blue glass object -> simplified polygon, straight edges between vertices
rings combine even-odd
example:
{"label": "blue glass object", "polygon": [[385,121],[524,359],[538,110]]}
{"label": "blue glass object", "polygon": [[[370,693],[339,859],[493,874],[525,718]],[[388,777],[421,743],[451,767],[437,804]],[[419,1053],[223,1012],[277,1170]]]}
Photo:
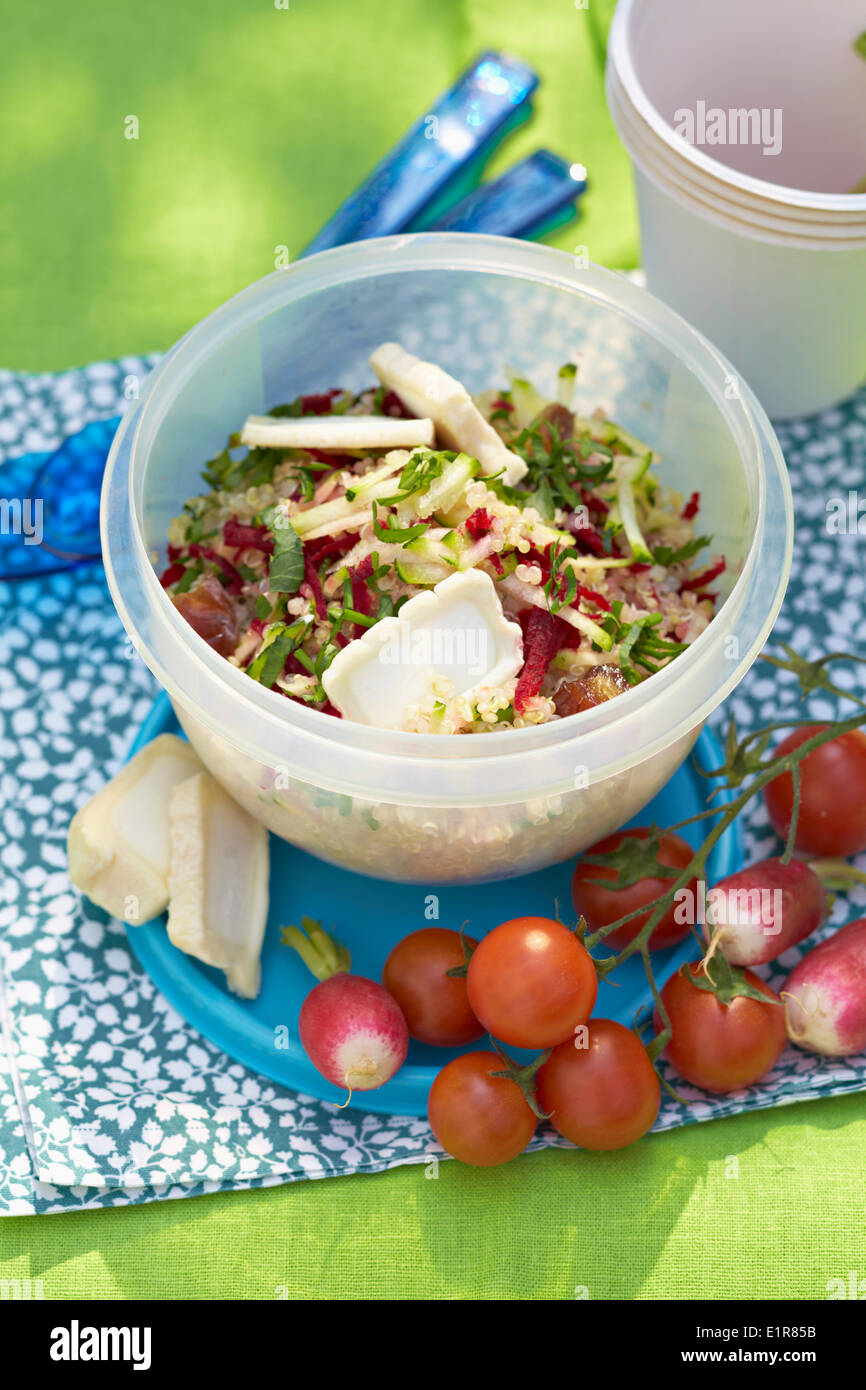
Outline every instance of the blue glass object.
{"label": "blue glass object", "polygon": [[570,164],[548,150],[540,149],[508,170],[500,177],[475,189],[429,226],[430,230],[473,232],[527,238],[537,235],[548,229],[555,219],[569,220],[576,201],[586,189],[586,172],[582,165]]}
{"label": "blue glass object", "polygon": [[435,217],[443,209],[438,200],[447,193],[450,202],[467,190],[462,184],[455,188],[454,181],[463,175],[476,176],[490,151],[513,125],[529,115],[529,99],[538,84],[538,77],[523,61],[490,51],[481,55],[414,125],[312,241],[304,254],[310,254],[346,243],[413,229],[423,213]]}
{"label": "blue glass object", "polygon": [[59,570],[100,556],[99,511],[102,479],[111,443],[120,421],[118,416],[92,422],[67,439],[55,452],[24,455],[5,464],[2,471],[2,525],[0,529],[0,579],[20,579]]}

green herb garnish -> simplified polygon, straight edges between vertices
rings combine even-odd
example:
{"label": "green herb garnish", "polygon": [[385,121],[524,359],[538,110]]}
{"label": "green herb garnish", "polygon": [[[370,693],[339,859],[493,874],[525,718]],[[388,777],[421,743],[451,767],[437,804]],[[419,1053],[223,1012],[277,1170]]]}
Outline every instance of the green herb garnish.
{"label": "green herb garnish", "polygon": [[269,591],[290,594],[296,593],[303,579],[304,569],[302,542],[288,518],[275,504],[261,512],[260,520],[268,529],[273,538],[274,546],[268,576]]}
{"label": "green herb garnish", "polygon": [[392,524],[393,518],[387,517],[384,525],[378,519],[378,503],[374,500],[372,504],[374,534],[381,540],[405,545],[425,533],[430,525],[426,522],[420,522],[405,528],[401,528]]}
{"label": "green herb garnish", "polygon": [[653,547],[652,554],[654,563],[665,566],[669,566],[683,562],[693,557],[702,549],[711,543],[712,537],[697,537],[675,550],[666,546]]}
{"label": "green herb garnish", "polygon": [[247,674],[267,688],[271,688],[282,672],[289,657],[298,651],[307,633],[309,625],[307,620],[301,619],[290,625],[276,624],[269,632],[266,639],[266,644],[247,669]]}

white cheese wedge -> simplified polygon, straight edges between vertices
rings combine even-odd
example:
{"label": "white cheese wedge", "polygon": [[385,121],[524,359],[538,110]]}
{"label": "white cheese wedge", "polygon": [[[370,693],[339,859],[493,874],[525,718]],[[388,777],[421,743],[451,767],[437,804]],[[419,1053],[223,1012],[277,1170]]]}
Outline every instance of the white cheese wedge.
{"label": "white cheese wedge", "polygon": [[507,449],[493,427],[483,416],[462,384],[438,366],[415,357],[396,343],[384,343],[371,355],[370,364],[382,384],[397,393],[406,408],[420,415],[430,416],[435,424],[439,444],[463,451],[478,460],[485,475],[502,474],[507,485],[515,485],[525,474],[528,466],[518,455]]}
{"label": "white cheese wedge", "polygon": [[397,729],[405,727],[407,707],[415,704],[430,709],[437,698],[436,683],[451,680],[456,695],[471,695],[483,687],[496,688],[517,674],[522,664],[522,634],[519,625],[506,620],[493,581],[481,570],[457,572],[407,602],[396,617],[384,618],[340,651],[324,674],[323,685],[330,700],[345,717],[367,725]]}
{"label": "white cheese wedge", "polygon": [[316,449],[325,451],[370,450],[432,446],[435,438],[434,422],[431,418],[408,419],[356,415],[294,418],[248,417],[240,435],[241,443],[249,447]]}
{"label": "white cheese wedge", "polygon": [[72,882],[98,906],[133,925],[148,921],[165,910],[169,899],[167,879],[169,860],[168,808],[170,792],[175,785],[201,770],[201,764],[188,743],[167,733],[156,738],[142,750],[73,817],[68,834],[69,871]]}
{"label": "white cheese wedge", "polygon": [[224,970],[230,988],[245,998],[256,998],[260,985],[260,956],[268,910],[269,846],[266,828],[247,814],[208,773],[202,772],[173,787],[169,802],[168,813],[170,852],[168,877],[169,895],[168,936],[175,946],[203,962]]}

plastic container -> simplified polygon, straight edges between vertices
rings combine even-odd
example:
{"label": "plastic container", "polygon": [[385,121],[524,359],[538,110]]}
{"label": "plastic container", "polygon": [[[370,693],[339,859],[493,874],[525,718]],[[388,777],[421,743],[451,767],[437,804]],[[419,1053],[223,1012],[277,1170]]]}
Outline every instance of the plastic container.
{"label": "plastic container", "polygon": [[[621,0],[611,30],[606,84],[611,114],[634,163],[647,285],[710,336],[745,375],[772,416],[784,418],[816,411],[855,391],[866,375],[866,193],[844,193],[866,175],[866,68],[851,46],[862,26],[862,7],[854,0],[838,0],[815,24],[814,7],[805,0],[733,0],[723,8],[686,0]],[[780,112],[782,141],[777,155],[765,154],[759,144],[721,146],[724,162],[676,132],[678,113],[695,110],[701,101],[706,109]]]}
{"label": "plastic container", "polygon": [[[369,241],[311,257],[248,288],[191,331],[153,373],[118,431],[103,486],[102,525],[106,569],[115,603],[137,650],[168,691],[181,723],[204,761],[235,797],[280,836],[338,865],[376,876],[428,885],[501,878],[537,869],[572,855],[633,817],[654,795],[686,757],[705,718],[739,682],[766,639],[785,590],[792,543],[791,497],[783,458],[767,418],[725,360],[677,315],[622,277],[540,245],[446,232]],[[205,646],[172,606],[156,577],[168,521],[198,489],[200,468],[245,417],[301,392],[337,384],[358,389],[370,382],[369,352],[388,338],[433,358],[477,390],[501,381],[505,361],[552,392],[558,366],[570,357],[579,362],[579,408],[599,404],[661,451],[663,478],[684,492],[702,490],[702,525],[729,560],[729,591],[711,626],[670,667],[606,706],[531,729],[453,738],[372,729],[321,715],[267,691]]]}

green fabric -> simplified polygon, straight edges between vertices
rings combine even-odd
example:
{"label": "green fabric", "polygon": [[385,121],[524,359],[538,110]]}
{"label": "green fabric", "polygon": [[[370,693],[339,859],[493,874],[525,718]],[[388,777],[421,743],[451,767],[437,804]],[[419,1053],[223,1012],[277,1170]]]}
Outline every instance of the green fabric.
{"label": "green fabric", "polygon": [[[587,247],[591,259],[617,266],[634,265],[637,252],[632,190],[627,161],[607,115],[596,32],[612,8],[611,0],[593,0],[586,11],[567,0],[532,6],[477,0],[288,0],[289,9],[275,9],[274,0],[142,0],[133,5],[70,5],[64,0],[0,0],[5,59],[0,105],[0,364],[22,368],[59,368],[130,352],[162,349],[229,296],[274,269],[275,246],[284,245],[296,256],[350,191],[466,63],[487,46],[513,50],[532,63],[543,79],[532,127],[523,126],[497,154],[493,172],[542,144],[588,166],[592,182],[582,222],[559,230],[556,245]],[[139,139],[125,139],[126,117],[138,117]]]}
{"label": "green fabric", "polygon": [[[335,206],[462,64],[486,44],[514,49],[531,61],[544,77],[534,125],[518,133],[493,167],[542,143],[588,165],[592,182],[583,220],[554,238],[560,246],[586,245],[593,259],[624,267],[635,262],[636,233],[627,163],[604,109],[601,71],[591,27],[611,4],[502,5],[501,0],[382,0],[364,6],[344,0],[292,0],[286,12],[263,0],[141,0],[135,5],[70,6],[58,0],[3,0],[0,10],[6,60],[0,108],[0,363],[43,370],[132,351],[162,348],[226,297],[272,268],[275,244],[299,251]],[[613,1156],[550,1150],[488,1173],[442,1163],[435,1179],[420,1168],[152,1205],[0,1222],[0,1278],[41,1278],[46,1298],[571,1298],[584,1287],[590,1298],[825,1298],[827,1281],[862,1266],[862,1163],[866,1134],[863,1098],[852,1096],[675,1130]],[[140,140],[124,140],[124,117],[139,116]]]}
{"label": "green fabric", "polygon": [[42,1278],[45,1298],[416,1299],[574,1299],[582,1287],[590,1299],[827,1298],[827,1282],[858,1268],[862,1277],[862,1156],[866,1139],[863,1097],[853,1096],[728,1119],[651,1137],[627,1151],[611,1155],[549,1150],[497,1170],[477,1171],[444,1162],[435,1181],[422,1167],[153,1205],[70,1215],[6,1219],[0,1226],[0,1276]]}

